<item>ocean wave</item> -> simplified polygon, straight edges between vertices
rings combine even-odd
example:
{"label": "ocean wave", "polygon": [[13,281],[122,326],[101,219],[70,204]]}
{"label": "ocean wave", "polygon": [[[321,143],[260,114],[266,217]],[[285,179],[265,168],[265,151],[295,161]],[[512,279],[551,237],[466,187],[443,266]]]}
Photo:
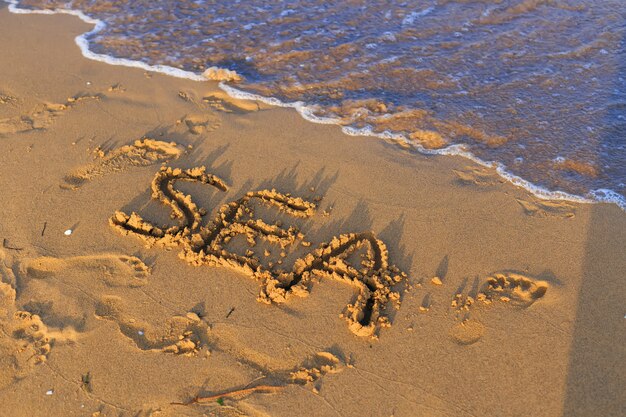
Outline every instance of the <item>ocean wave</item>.
{"label": "ocean wave", "polygon": [[[107,26],[103,21],[89,16],[79,10],[61,8],[47,9],[27,9],[19,7],[19,0],[4,0],[8,5],[9,12],[19,14],[67,14],[75,16],[87,23],[94,25],[93,29],[76,37],[75,41],[84,57],[107,64],[138,68],[148,71],[162,73],[170,76],[197,81],[215,80],[219,81],[219,87],[233,98],[259,101],[270,105],[295,109],[305,120],[315,123],[340,125],[344,133],[351,136],[372,136],[401,143],[425,155],[459,156],[469,159],[482,166],[493,168],[503,178],[512,184],[527,190],[538,198],[553,200],[564,200],[582,203],[614,203],[626,212],[626,198],[619,193],[610,189],[602,188],[589,191],[585,197],[559,190],[550,190],[509,172],[504,164],[494,161],[485,161],[470,152],[464,144],[454,144],[438,149],[427,148],[412,140],[406,134],[388,131],[376,131],[369,125],[357,127],[346,125],[340,117],[319,116],[319,106],[300,101],[288,102],[278,98],[245,91],[223,82],[242,79],[240,74],[228,68],[212,67],[208,68],[201,74],[166,65],[153,65],[137,60],[115,57],[110,55],[93,52],[90,48],[88,38],[102,31]],[[412,25],[417,18],[430,14],[434,8],[429,8],[410,14],[405,17],[406,25]]]}

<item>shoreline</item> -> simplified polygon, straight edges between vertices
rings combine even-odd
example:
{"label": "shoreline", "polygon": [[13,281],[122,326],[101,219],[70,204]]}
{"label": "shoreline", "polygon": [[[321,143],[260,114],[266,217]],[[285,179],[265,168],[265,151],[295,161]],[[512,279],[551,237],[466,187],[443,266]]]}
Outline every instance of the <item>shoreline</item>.
{"label": "shoreline", "polygon": [[[11,416],[175,416],[292,415],[295,406],[314,416],[430,416],[533,415],[552,416],[621,415],[624,378],[615,365],[624,354],[623,281],[626,218],[616,205],[542,200],[463,157],[423,156],[370,136],[349,137],[336,125],[311,124],[291,110],[231,98],[214,81],[198,82],[84,59],[72,40],[85,31],[85,23],[68,16],[15,15],[0,7],[0,45],[7,59],[0,62],[0,192],[5,197],[0,209],[0,403]],[[352,315],[375,264],[396,267],[408,275],[378,293],[388,308],[367,310],[360,320],[379,313],[375,335],[360,331]],[[224,224],[234,233],[212,256],[195,249],[190,232],[219,223],[219,209],[236,202],[255,214],[249,223],[228,215]],[[319,261],[309,282],[280,296],[279,271],[297,271],[309,254]],[[244,200],[256,191],[269,200],[254,205]],[[366,237],[359,248],[337,237]],[[267,274],[259,277],[245,268],[257,262]],[[184,172],[204,166],[213,177]],[[221,400],[183,406],[197,397],[215,399]],[[117,213],[138,213],[145,222],[129,219]],[[178,216],[167,199],[174,198],[184,214]],[[326,248],[338,255],[322,259]],[[274,238],[260,238],[260,229]],[[153,224],[162,232],[146,231]]]}
{"label": "shoreline", "polygon": [[[402,146],[407,146],[421,154],[427,155],[460,156],[487,168],[493,168],[504,179],[514,185],[530,192],[536,197],[547,200],[560,200],[578,203],[592,204],[603,203],[616,204],[622,211],[626,212],[626,199],[618,193],[609,189],[601,189],[591,190],[587,196],[580,196],[557,190],[551,190],[535,184],[507,171],[504,165],[495,161],[483,161],[465,149],[464,145],[453,144],[445,148],[433,150],[425,148],[409,139],[403,134],[388,132],[375,133],[368,127],[357,129],[343,125],[331,118],[314,116],[311,106],[301,102],[287,103],[273,97],[266,97],[244,91],[220,81],[219,87],[233,98],[254,101],[259,101],[269,105],[294,109],[307,121],[318,124],[331,124],[340,126],[344,134],[352,136],[370,136],[395,142]],[[18,5],[18,0],[4,0],[8,5],[9,12],[17,14],[43,14],[47,15],[64,14],[75,16],[87,24],[94,25],[92,30],[78,35],[75,39],[76,44],[85,58],[112,65],[126,66],[132,68],[138,68],[171,76],[195,81],[204,82],[207,78],[199,74],[164,65],[152,65],[137,61],[91,52],[86,37],[103,29],[106,25],[103,21],[89,17],[79,10],[66,9],[40,10],[21,9]]]}

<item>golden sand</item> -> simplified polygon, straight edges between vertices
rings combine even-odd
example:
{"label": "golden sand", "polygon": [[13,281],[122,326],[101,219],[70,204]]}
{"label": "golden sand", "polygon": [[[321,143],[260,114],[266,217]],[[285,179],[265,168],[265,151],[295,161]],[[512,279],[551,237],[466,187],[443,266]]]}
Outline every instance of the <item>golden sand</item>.
{"label": "golden sand", "polygon": [[[0,270],[0,416],[294,416],[518,416],[619,416],[624,412],[624,323],[626,216],[612,204],[589,205],[539,199],[460,157],[428,157],[373,137],[345,137],[337,126],[309,124],[292,110],[228,98],[213,81],[197,82],[85,60],[71,39],[89,27],[71,16],[11,15],[3,8],[0,12]],[[419,139],[439,147],[443,139],[423,131]]]}

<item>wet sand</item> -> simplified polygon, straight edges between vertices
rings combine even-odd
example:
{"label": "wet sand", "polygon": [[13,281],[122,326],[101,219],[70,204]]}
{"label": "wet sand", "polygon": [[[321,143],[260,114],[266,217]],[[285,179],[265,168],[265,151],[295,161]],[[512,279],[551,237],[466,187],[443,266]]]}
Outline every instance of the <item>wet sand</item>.
{"label": "wet sand", "polygon": [[[292,110],[230,99],[211,81],[200,83],[84,59],[72,39],[90,27],[72,16],[11,15],[4,7],[0,11],[0,241],[0,416],[199,416],[203,415],[420,416],[552,416],[623,415],[625,411],[623,359],[626,352],[624,321],[626,218],[617,206],[540,200],[461,157],[427,157],[375,138],[344,136],[339,127],[309,124]],[[192,168],[207,167],[201,175]]]}

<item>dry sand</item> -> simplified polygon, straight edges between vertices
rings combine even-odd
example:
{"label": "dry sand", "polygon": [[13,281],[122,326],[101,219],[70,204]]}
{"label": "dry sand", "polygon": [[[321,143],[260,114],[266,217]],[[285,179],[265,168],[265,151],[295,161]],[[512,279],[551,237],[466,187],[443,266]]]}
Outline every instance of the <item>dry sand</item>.
{"label": "dry sand", "polygon": [[0,8],[0,308],[0,416],[8,416],[527,416],[620,416],[626,414],[626,310],[626,216],[615,206],[542,201],[460,157],[425,157],[376,138],[344,136],[338,127],[309,124],[292,110],[228,99],[213,82],[200,83],[84,60],[72,39],[90,27],[71,16],[12,15]]}

